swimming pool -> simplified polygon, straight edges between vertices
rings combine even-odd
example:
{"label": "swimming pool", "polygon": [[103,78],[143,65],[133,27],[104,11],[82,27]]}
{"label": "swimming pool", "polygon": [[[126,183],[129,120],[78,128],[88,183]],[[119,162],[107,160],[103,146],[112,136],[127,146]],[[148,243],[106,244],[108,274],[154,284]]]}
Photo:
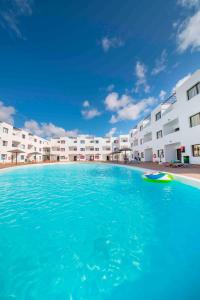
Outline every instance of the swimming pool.
{"label": "swimming pool", "polygon": [[53,165],[15,168],[0,172],[0,300],[7,300],[125,300],[145,300],[200,299],[199,274],[200,262],[200,190],[176,181],[166,184],[158,184],[146,182],[141,178],[141,172],[132,168],[101,164],[57,164]]}

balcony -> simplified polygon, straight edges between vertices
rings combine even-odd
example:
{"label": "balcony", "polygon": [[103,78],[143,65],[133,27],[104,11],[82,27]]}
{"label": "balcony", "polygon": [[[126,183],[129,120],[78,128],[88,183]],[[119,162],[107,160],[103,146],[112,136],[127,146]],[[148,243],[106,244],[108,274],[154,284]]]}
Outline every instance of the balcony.
{"label": "balcony", "polygon": [[175,131],[177,132],[173,132],[163,137],[163,143],[166,145],[180,143],[180,131]]}
{"label": "balcony", "polygon": [[164,136],[171,134],[175,132],[178,132],[180,130],[179,126],[179,122],[178,118],[174,120],[167,123],[163,126],[163,132]]}
{"label": "balcony", "polygon": [[146,142],[152,141],[152,132],[145,134],[143,138],[143,143],[148,143]]}
{"label": "balcony", "polygon": [[142,126],[143,124],[143,130],[147,127],[151,125],[151,115],[148,115],[143,121]]}
{"label": "balcony", "polygon": [[161,104],[162,117],[166,115],[174,110],[174,104],[175,104],[177,100],[176,98],[176,94],[174,94],[170,96],[166,101]]}

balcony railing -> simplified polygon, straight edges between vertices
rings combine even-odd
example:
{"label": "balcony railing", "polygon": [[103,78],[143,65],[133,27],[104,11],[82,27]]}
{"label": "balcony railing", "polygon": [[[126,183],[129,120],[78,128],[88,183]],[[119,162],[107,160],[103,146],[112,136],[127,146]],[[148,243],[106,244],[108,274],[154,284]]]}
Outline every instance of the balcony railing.
{"label": "balcony railing", "polygon": [[177,101],[176,94],[175,92],[174,94],[173,94],[169,97],[163,102],[162,101],[162,105],[165,104],[173,104]]}

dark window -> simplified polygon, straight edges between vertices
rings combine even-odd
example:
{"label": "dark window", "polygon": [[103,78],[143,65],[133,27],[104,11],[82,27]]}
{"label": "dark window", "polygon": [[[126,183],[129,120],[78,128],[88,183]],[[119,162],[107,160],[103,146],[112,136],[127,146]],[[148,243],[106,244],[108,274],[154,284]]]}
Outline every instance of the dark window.
{"label": "dark window", "polygon": [[200,92],[200,81],[197,85],[197,88],[199,94]]}
{"label": "dark window", "polygon": [[162,130],[161,130],[156,133],[157,139],[163,138],[162,137]]}
{"label": "dark window", "polygon": [[3,141],[3,146],[7,146],[8,145],[8,141]]}
{"label": "dark window", "polygon": [[200,125],[200,113],[196,114],[190,117],[190,127],[194,127],[195,126]]}
{"label": "dark window", "polygon": [[192,152],[194,157],[200,157],[200,144],[195,144],[197,145],[192,145]]}
{"label": "dark window", "polygon": [[163,158],[164,157],[164,153],[163,149],[159,149],[157,152],[159,158]]}
{"label": "dark window", "polygon": [[161,120],[161,111],[160,111],[155,115],[155,119],[157,122],[160,118]]}
{"label": "dark window", "polygon": [[8,133],[8,128],[3,127],[3,133]]}
{"label": "dark window", "polygon": [[143,129],[143,125],[140,126],[140,131],[144,130]]}
{"label": "dark window", "polygon": [[200,93],[200,84],[198,81],[198,83],[188,90],[187,93],[188,100],[189,100],[195,96]]}

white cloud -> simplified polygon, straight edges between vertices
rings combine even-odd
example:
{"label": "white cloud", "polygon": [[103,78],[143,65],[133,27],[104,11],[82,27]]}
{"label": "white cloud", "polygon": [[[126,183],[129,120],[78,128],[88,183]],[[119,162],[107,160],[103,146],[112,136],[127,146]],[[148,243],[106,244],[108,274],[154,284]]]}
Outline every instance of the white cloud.
{"label": "white cloud", "polygon": [[178,51],[181,53],[185,51],[189,48],[190,48],[194,51],[200,51],[200,10],[196,13],[191,17],[190,17],[183,23],[179,26],[177,38],[178,47]]}
{"label": "white cloud", "polygon": [[105,102],[106,108],[107,110],[115,112],[115,114],[111,116],[110,123],[114,124],[120,121],[125,120],[134,120],[139,118],[141,114],[147,110],[149,108],[156,103],[157,100],[155,98],[151,97],[144,99],[136,103],[133,98],[127,95],[122,95],[121,97],[116,93],[110,93],[106,98],[104,104]]}
{"label": "white cloud", "polygon": [[9,31],[9,32],[13,32],[17,37],[22,39],[24,38],[19,26],[21,17],[24,17],[31,16],[33,12],[32,10],[33,0],[14,0],[10,1],[10,6],[8,3],[8,7],[6,10],[2,10],[0,13],[0,26]]}
{"label": "white cloud", "polygon": [[187,8],[198,7],[200,4],[200,0],[178,0],[177,3],[182,6]]}
{"label": "white cloud", "polygon": [[156,59],[155,66],[152,71],[152,75],[156,75],[160,73],[166,69],[167,65],[167,51],[164,49],[161,54],[160,58],[158,59]]}
{"label": "white cloud", "polygon": [[118,48],[123,46],[124,44],[124,42],[120,39],[116,37],[111,38],[107,37],[103,37],[101,41],[101,45],[104,51],[104,52],[108,52],[111,48]]}
{"label": "white cloud", "polygon": [[166,91],[162,90],[161,90],[159,94],[159,97],[162,102],[165,98],[167,94]]}
{"label": "white cloud", "polygon": [[94,108],[93,109],[87,110],[82,110],[81,112],[84,118],[87,119],[92,119],[96,117],[101,115],[101,112]]}
{"label": "white cloud", "polygon": [[90,102],[87,100],[83,102],[83,107],[86,107],[84,108],[89,107],[90,107]]}
{"label": "white cloud", "polygon": [[30,121],[26,121],[24,125],[24,129],[34,134],[41,136],[45,138],[52,138],[70,136],[76,136],[79,132],[79,130],[77,129],[66,131],[64,128],[55,126],[53,123],[39,123],[34,120],[28,120]]}
{"label": "white cloud", "polygon": [[120,97],[122,98],[120,98],[118,93],[114,92],[110,93],[110,95],[109,93],[104,102],[107,110],[112,111],[116,111],[121,108],[125,106],[130,102],[131,98],[130,96],[126,95],[125,94]]}
{"label": "white cloud", "polygon": [[137,78],[135,89],[136,94],[142,86],[144,88],[144,92],[147,93],[150,91],[150,86],[148,85],[146,76],[147,72],[147,67],[142,63],[138,61],[137,62],[135,68],[135,74]]}
{"label": "white cloud", "polygon": [[[200,51],[200,0],[178,0],[178,2],[177,3],[186,9],[192,9],[188,16],[185,20],[181,22],[180,19],[177,23],[176,21],[177,35],[177,46],[178,52],[182,53],[183,52],[189,49],[193,51]],[[192,15],[191,12],[192,12],[194,13]]]}
{"label": "white cloud", "polygon": [[173,86],[172,93],[174,93],[175,92],[177,88],[178,88],[186,81],[191,77],[191,73],[188,74],[178,81],[174,87]]}
{"label": "white cloud", "polygon": [[116,133],[117,129],[118,128],[114,127],[110,129],[110,130],[106,135],[106,137],[111,137]]}
{"label": "white cloud", "polygon": [[12,124],[14,123],[14,121],[13,116],[15,115],[16,111],[14,107],[12,106],[6,106],[1,100],[0,103],[0,121],[5,122]]}

